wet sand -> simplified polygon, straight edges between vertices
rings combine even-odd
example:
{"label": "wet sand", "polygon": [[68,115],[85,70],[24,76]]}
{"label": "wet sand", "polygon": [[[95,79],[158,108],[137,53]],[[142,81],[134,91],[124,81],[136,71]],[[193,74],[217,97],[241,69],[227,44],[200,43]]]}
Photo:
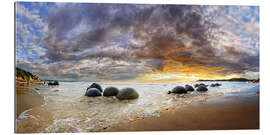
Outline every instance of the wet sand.
{"label": "wet sand", "polygon": [[161,113],[160,117],[145,118],[143,119],[128,123],[116,125],[108,128],[104,130],[105,132],[124,131],[156,131],[189,130],[217,130],[240,129],[259,129],[259,95],[252,96],[240,97],[236,96],[226,97],[215,99],[211,99],[204,102],[196,103],[183,108],[179,108],[171,109],[165,111]]}
{"label": "wet sand", "polygon": [[[259,86],[255,85],[250,85],[246,88],[242,90],[229,91],[224,83],[224,89],[218,89],[215,91],[225,91],[225,93],[215,92],[213,88],[209,93],[194,93],[186,95],[167,95],[165,92],[159,91],[151,93],[142,93],[148,90],[141,91],[141,98],[137,100],[132,100],[128,102],[121,102],[116,99],[103,97],[91,98],[83,96],[84,90],[80,90],[74,91],[75,88],[79,89],[87,86],[80,86],[88,84],[78,83],[63,83],[60,87],[50,88],[40,86],[22,87],[24,89],[16,88],[17,109],[16,128],[15,133],[52,133],[67,132],[104,132],[143,131],[158,131],[193,130],[245,129],[259,129]],[[138,89],[152,86],[137,85]],[[234,86],[239,86],[244,87],[245,84],[228,86],[229,89]],[[55,92],[56,89],[60,89],[59,91]],[[78,86],[74,88],[73,85]]]}
{"label": "wet sand", "polygon": [[15,109],[16,113],[16,118],[23,112],[26,110],[27,110],[36,106],[40,106],[40,105],[44,104],[44,102],[43,97],[34,90],[32,88],[28,87],[17,86],[16,89],[16,105]]}

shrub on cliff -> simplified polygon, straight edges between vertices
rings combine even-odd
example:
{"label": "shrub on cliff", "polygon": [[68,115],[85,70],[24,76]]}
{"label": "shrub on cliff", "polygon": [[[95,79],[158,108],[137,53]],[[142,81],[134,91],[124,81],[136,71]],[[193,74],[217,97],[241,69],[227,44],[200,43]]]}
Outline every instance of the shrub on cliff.
{"label": "shrub on cliff", "polygon": [[24,80],[30,81],[33,80],[40,80],[40,78],[38,76],[34,75],[33,74],[22,69],[17,67],[16,70],[16,77],[19,77],[23,79]]}

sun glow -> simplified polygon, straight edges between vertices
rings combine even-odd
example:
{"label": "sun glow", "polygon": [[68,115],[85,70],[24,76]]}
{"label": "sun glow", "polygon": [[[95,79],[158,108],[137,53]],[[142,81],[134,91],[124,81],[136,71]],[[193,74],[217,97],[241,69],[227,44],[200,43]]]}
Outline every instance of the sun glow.
{"label": "sun glow", "polygon": [[195,75],[178,74],[168,73],[155,73],[153,74],[147,74],[142,77],[144,81],[153,81],[157,82],[155,81],[160,82],[158,81],[162,82],[160,81],[165,82],[169,82],[184,81],[193,81],[198,79],[199,78],[195,77]]}

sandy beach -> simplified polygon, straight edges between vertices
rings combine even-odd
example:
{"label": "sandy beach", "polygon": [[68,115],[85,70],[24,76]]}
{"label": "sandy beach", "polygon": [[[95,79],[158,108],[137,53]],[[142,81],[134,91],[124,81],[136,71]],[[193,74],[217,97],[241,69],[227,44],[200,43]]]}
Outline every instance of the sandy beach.
{"label": "sandy beach", "polygon": [[186,130],[211,130],[246,129],[259,129],[259,96],[255,96],[253,97],[224,97],[221,99],[211,99],[205,102],[196,103],[180,109],[169,109],[161,113],[161,117],[151,118],[146,118],[125,124],[121,124],[114,126],[110,127],[104,131],[112,132],[117,131],[163,131]]}
{"label": "sandy beach", "polygon": [[16,118],[23,112],[26,110],[30,109],[36,106],[40,106],[40,105],[44,104],[43,96],[40,95],[37,90],[33,90],[35,89],[28,86],[27,87],[17,86],[16,89],[16,104],[15,109],[16,113]]}
{"label": "sandy beach", "polygon": [[116,86],[120,88],[131,86],[137,90],[140,96],[137,100],[120,100],[115,97],[88,97],[84,96],[85,88],[90,83],[84,82],[61,82],[59,86],[51,87],[40,85],[22,88],[17,86],[16,105],[16,133],[47,133],[78,132],[112,132],[135,131],[156,131],[189,130],[218,130],[241,129],[259,129],[259,84],[254,83],[232,82],[223,82],[221,87],[209,87],[209,91],[205,92],[200,92],[194,91],[183,95],[175,94],[167,94],[167,91],[178,85],[184,85],[187,83],[172,83],[168,84],[158,83],[154,84],[150,83],[123,84],[121,83],[101,83],[102,87]]}
{"label": "sandy beach", "polygon": [[260,9],[260,5],[237,4],[219,5],[192,3],[194,4],[174,3],[127,3],[71,2],[33,2],[17,1],[13,3],[14,13],[14,64],[15,96],[14,133],[78,133],[101,132],[148,131],[216,130],[260,129]]}

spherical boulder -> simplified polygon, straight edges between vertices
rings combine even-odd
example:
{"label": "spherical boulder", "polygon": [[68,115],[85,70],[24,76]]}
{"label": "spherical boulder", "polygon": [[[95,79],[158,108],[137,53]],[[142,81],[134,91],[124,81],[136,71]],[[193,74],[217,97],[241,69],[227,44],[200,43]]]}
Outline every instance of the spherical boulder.
{"label": "spherical boulder", "polygon": [[99,90],[101,93],[103,91],[101,86],[100,85],[96,83],[92,83],[87,89],[87,90],[91,88],[95,88]]}
{"label": "spherical boulder", "polygon": [[185,85],[186,92],[187,91],[194,91],[194,88],[193,87],[189,85]]}
{"label": "spherical boulder", "polygon": [[208,85],[203,84],[205,83],[201,83],[199,84],[195,84],[194,87],[196,88],[200,86],[202,86],[207,87]]}
{"label": "spherical boulder", "polygon": [[200,84],[195,84],[194,86],[196,89],[199,85]]}
{"label": "spherical boulder", "polygon": [[114,87],[108,87],[104,90],[103,95],[104,96],[116,96],[117,95],[119,91],[118,88]]}
{"label": "spherical boulder", "polygon": [[57,81],[49,81],[48,84],[48,86],[52,86],[59,85],[59,82]]}
{"label": "spherical boulder", "polygon": [[130,99],[135,99],[139,97],[139,94],[132,88],[123,88],[125,89],[121,89],[118,93],[116,97],[121,100]]}
{"label": "spherical boulder", "polygon": [[206,87],[202,85],[200,86],[195,90],[202,92],[208,91],[207,87]]}
{"label": "spherical boulder", "polygon": [[179,94],[186,94],[187,93],[186,89],[182,86],[176,86],[176,87],[172,89],[172,90],[168,92],[168,94],[172,93]]}
{"label": "spherical boulder", "polygon": [[91,88],[87,89],[87,90],[85,94],[85,96],[92,97],[102,96],[102,95],[99,89],[95,88]]}

